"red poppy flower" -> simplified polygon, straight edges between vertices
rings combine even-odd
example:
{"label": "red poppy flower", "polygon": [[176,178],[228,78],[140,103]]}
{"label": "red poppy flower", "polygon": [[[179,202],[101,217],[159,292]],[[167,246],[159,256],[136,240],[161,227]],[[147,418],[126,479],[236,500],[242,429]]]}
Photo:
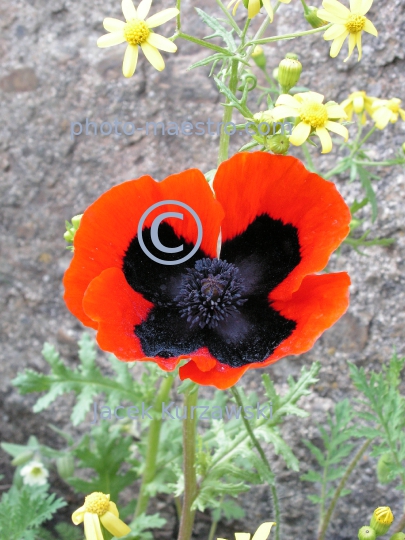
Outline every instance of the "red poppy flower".
{"label": "red poppy flower", "polygon": [[[295,158],[258,153],[240,153],[220,165],[213,183],[214,194],[200,170],[188,170],[158,182],[147,176],[118,185],[105,193],[85,211],[74,241],[74,257],[64,279],[66,305],[85,325],[96,328],[99,346],[124,361],[152,360],[165,370],[172,371],[181,360],[189,360],[180,369],[180,377],[224,389],[236,383],[247,369],[267,366],[283,357],[308,351],[323,331],[333,325],[347,309],[349,278],[346,273],[314,275],[325,267],[331,254],[348,234],[350,218],[349,209],[333,184],[310,172]],[[163,215],[169,212],[179,212],[179,204],[165,203],[149,211],[138,238],[138,223],[152,206],[167,200],[187,205],[196,213],[201,222],[203,234],[199,247],[197,221],[188,210],[177,216]],[[187,260],[179,263],[178,248],[182,257],[193,255]],[[172,253],[162,253],[162,246],[171,249]]]}

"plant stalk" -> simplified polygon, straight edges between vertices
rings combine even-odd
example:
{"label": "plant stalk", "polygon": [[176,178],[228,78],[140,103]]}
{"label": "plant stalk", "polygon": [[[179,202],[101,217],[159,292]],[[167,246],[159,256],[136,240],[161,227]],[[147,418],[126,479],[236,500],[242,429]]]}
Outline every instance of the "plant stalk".
{"label": "plant stalk", "polygon": [[191,413],[192,407],[196,407],[198,396],[198,386],[194,385],[184,393],[184,405],[187,417],[183,421],[183,449],[184,455],[183,460],[184,482],[184,495],[178,540],[191,540],[195,514],[195,510],[192,510],[192,506],[197,494],[197,480],[195,466],[196,442],[196,427],[197,415]]}
{"label": "plant stalk", "polygon": [[[229,106],[225,106],[221,128],[218,161],[218,165],[220,164],[228,158],[230,136],[227,132],[227,124],[232,121],[233,107]],[[229,89],[234,95],[236,92],[239,78],[238,77],[238,60],[232,60],[230,81],[229,82]],[[229,101],[227,98],[227,104]]]}
{"label": "plant stalk", "polygon": [[134,517],[136,517],[146,512],[150,497],[147,491],[147,486],[154,478],[156,473],[157,459],[161,426],[162,422],[161,414],[162,408],[162,403],[168,400],[169,393],[171,389],[174,380],[173,376],[169,375],[163,379],[157,396],[155,401],[153,410],[154,416],[150,423],[147,444],[145,469],[143,473],[141,485]]}

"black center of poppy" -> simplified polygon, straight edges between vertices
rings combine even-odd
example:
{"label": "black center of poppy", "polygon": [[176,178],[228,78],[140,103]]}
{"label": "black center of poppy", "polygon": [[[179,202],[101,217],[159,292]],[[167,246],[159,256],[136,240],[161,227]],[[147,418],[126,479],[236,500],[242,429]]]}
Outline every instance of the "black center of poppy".
{"label": "black center of poppy", "polygon": [[202,328],[215,328],[219,322],[224,320],[229,316],[238,312],[238,307],[248,300],[242,298],[242,281],[237,267],[223,260],[205,258],[197,261],[194,268],[189,269],[183,274],[180,291],[174,300],[180,310],[181,317],[187,319],[191,326],[198,325]]}

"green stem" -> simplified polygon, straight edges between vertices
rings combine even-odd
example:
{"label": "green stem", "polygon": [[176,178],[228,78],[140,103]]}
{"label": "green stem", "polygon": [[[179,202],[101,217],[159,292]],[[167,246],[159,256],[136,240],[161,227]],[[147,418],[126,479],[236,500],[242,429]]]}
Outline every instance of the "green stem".
{"label": "green stem", "polygon": [[365,442],[360,448],[349,465],[344,475],[340,481],[335,492],[321,525],[317,540],[324,540],[329,523],[338,500],[341,495],[341,493],[355,467],[369,446],[372,442],[371,438]]}
{"label": "green stem", "polygon": [[267,38],[258,39],[254,38],[252,41],[248,42],[245,46],[264,44],[277,41],[295,39],[295,38],[310,35],[324,31],[331,27],[331,23],[322,27],[305,31],[294,33],[274,36]]}
{"label": "green stem", "polygon": [[[256,437],[250,424],[243,414],[242,420],[254,446],[258,452],[263,462],[267,468],[271,475],[273,475],[270,464],[264,452],[264,451]],[[278,496],[276,487],[274,483],[271,483],[270,486],[272,497],[273,513],[276,523],[275,536],[275,540],[279,540],[280,534],[280,509]],[[243,408],[243,402],[238,390],[237,390],[236,386],[231,387],[231,391],[235,399],[238,406]]]}
{"label": "green stem", "polygon": [[393,534],[400,532],[402,532],[405,528],[405,511],[401,518],[396,527]]}
{"label": "green stem", "polygon": [[169,375],[163,379],[153,408],[154,416],[150,423],[147,442],[145,469],[144,470],[134,518],[146,512],[150,497],[147,491],[148,484],[154,479],[156,472],[157,458],[162,420],[161,415],[162,407],[162,403],[168,400],[169,393],[171,389],[174,380],[173,376]]}
{"label": "green stem", "polygon": [[354,160],[354,161],[357,165],[370,166],[386,166],[399,165],[405,163],[405,160],[392,160],[376,162],[366,161],[362,161]]}
{"label": "green stem", "polygon": [[310,172],[313,172],[317,173],[317,171],[313,161],[312,157],[310,153],[306,142],[301,146],[304,156],[306,159]]}
{"label": "green stem", "polygon": [[[226,125],[232,121],[233,107],[229,106],[225,106],[224,111],[221,129],[218,160],[218,164],[220,164],[228,158],[230,136],[227,132]],[[230,79],[229,86],[230,91],[234,94],[236,93],[238,82],[238,60],[234,59],[232,62]],[[229,103],[229,99],[227,99],[227,103]]]}
{"label": "green stem", "polygon": [[[209,533],[208,540],[214,540],[215,534],[219,520],[213,520],[211,525]],[[220,505],[221,507],[223,497],[221,497]]]}
{"label": "green stem", "polygon": [[220,8],[226,16],[228,20],[229,24],[230,24],[237,34],[239,36],[241,36],[241,31],[239,27],[234,19],[231,14],[221,0],[216,0],[217,3]]}
{"label": "green stem", "polygon": [[179,11],[179,14],[177,15],[176,22],[176,34],[180,33],[181,25],[181,13],[180,15],[181,7],[181,0],[176,0],[176,7]]}
{"label": "green stem", "polygon": [[198,386],[194,385],[184,393],[184,405],[186,413],[186,417],[183,421],[183,448],[184,456],[183,460],[184,482],[184,495],[178,540],[190,540],[192,533],[195,515],[195,510],[191,509],[197,494],[197,480],[195,466],[196,442],[196,427],[197,415],[191,413],[192,407],[196,407],[198,396]]}

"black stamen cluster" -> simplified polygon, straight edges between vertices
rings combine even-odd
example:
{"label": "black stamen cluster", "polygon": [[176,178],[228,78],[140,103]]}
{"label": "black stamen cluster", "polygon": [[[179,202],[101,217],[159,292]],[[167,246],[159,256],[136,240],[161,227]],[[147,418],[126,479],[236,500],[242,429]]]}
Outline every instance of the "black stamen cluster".
{"label": "black stamen cluster", "polygon": [[223,320],[230,315],[239,312],[238,307],[248,300],[242,298],[242,281],[237,267],[223,260],[205,258],[197,261],[194,268],[190,269],[183,275],[182,286],[175,300],[180,310],[181,317],[186,319],[192,326],[197,324],[202,327],[214,328]]}

